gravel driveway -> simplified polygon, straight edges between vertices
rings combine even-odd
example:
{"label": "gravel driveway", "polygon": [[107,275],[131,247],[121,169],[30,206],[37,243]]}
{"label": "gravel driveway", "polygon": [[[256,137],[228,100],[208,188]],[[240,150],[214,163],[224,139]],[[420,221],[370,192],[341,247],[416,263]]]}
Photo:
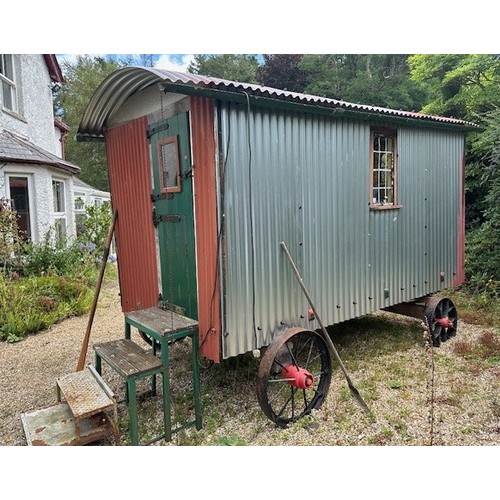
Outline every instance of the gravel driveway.
{"label": "gravel driveway", "polygon": [[[370,422],[350,396],[340,370],[335,369],[327,402],[311,418],[300,422],[285,430],[276,428],[261,412],[255,397],[255,381],[258,359],[231,360],[221,365],[206,366],[202,370],[203,429],[198,432],[191,429],[176,433],[171,443],[160,441],[158,445],[297,445],[322,445],[333,446],[356,445],[430,445],[430,416],[433,411],[433,445],[498,445],[500,441],[500,366],[496,364],[478,366],[459,353],[453,339],[434,352],[434,367],[433,406],[430,402],[430,354],[422,345],[420,326],[410,319],[388,316],[377,323],[399,334],[399,343],[388,351],[375,346],[376,334],[364,331],[343,340],[339,338],[339,349],[353,380],[378,420]],[[21,413],[46,407],[55,403],[55,381],[57,377],[75,371],[88,319],[87,315],[67,320],[16,344],[0,343],[0,445],[26,446],[26,441],[20,418]],[[106,284],[101,294],[93,325],[87,357],[88,364],[93,362],[93,343],[123,337],[123,315],[119,304],[117,283]],[[461,323],[458,339],[473,346],[485,331],[482,327]],[[125,404],[119,404],[123,444],[127,444],[126,409]],[[149,407],[145,420],[158,423],[160,415]],[[115,391],[120,385],[119,380],[111,378],[108,382]]]}

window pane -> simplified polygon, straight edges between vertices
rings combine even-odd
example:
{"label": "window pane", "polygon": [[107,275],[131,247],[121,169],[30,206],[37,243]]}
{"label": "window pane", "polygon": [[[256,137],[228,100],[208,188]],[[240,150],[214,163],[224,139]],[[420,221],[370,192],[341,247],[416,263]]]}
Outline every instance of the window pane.
{"label": "window pane", "polygon": [[163,190],[177,190],[179,187],[179,164],[177,140],[177,137],[171,137],[164,140],[160,145],[161,186]]}
{"label": "window pane", "polygon": [[12,89],[10,84],[4,81],[2,81],[3,97],[3,106],[8,109],[13,110],[13,95]]}
{"label": "window pane", "polygon": [[59,181],[53,181],[52,186],[53,184],[53,211],[58,213],[65,212],[64,205],[64,186],[63,182]]}
{"label": "window pane", "polygon": [[12,55],[8,54],[4,54],[4,63],[3,74],[12,81],[14,80],[13,67]]}
{"label": "window pane", "polygon": [[372,181],[373,195],[372,204],[395,204],[394,182],[395,176],[395,157],[396,133],[391,131],[385,132],[375,131],[373,135]]}

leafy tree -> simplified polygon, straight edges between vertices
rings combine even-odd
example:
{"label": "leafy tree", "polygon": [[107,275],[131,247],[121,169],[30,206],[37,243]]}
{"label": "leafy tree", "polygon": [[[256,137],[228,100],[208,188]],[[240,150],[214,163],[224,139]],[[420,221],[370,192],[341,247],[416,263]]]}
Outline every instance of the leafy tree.
{"label": "leafy tree", "polygon": [[302,93],[305,89],[308,83],[308,72],[299,68],[299,64],[303,56],[302,54],[263,54],[264,63],[257,68],[257,79],[261,85]]}
{"label": "leafy tree", "polygon": [[61,65],[65,80],[65,84],[55,97],[55,105],[56,113],[70,128],[70,134],[65,144],[66,159],[71,162],[81,167],[81,179],[91,185],[101,190],[109,190],[108,183],[105,148],[103,143],[93,141],[80,143],[73,139],[85,109],[94,92],[102,81],[112,72],[123,65],[124,63],[101,57],[94,58],[87,55],[78,57],[75,63],[64,61]]}
{"label": "leafy tree", "polygon": [[299,68],[308,73],[310,82],[306,89],[309,93],[351,102],[355,102],[398,109],[417,110],[425,103],[425,94],[424,89],[421,85],[410,79],[409,69],[407,65],[407,55],[399,54],[323,54],[319,55],[305,55],[299,63]]}
{"label": "leafy tree", "polygon": [[188,67],[188,71],[192,73],[213,77],[248,83],[257,83],[256,73],[259,63],[256,55],[246,54],[196,54],[193,61]]}
{"label": "leafy tree", "polygon": [[480,120],[484,114],[494,109],[496,103],[500,102],[500,56],[487,54],[420,54],[411,56],[408,60],[412,79],[420,84],[425,85],[428,93],[428,103],[422,108],[423,112],[472,120]]}
{"label": "leafy tree", "polygon": [[469,283],[477,288],[500,295],[500,269],[498,265],[500,261],[500,207],[497,202],[500,197],[500,111],[498,105],[500,98],[500,59],[498,55],[482,54],[427,54],[411,56],[409,60],[412,78],[426,86],[429,98],[428,102],[423,108],[424,112],[453,116],[474,121],[484,127],[484,132],[469,135],[467,146],[466,179],[467,233],[467,247],[466,270]]}

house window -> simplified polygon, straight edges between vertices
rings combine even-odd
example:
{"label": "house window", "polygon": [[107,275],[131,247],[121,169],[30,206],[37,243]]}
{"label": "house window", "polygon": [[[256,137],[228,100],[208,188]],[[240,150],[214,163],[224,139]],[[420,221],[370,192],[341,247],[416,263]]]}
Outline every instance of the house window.
{"label": "house window", "polygon": [[85,194],[83,193],[75,192],[74,195],[75,222],[76,226],[76,231],[77,235],[82,234],[85,230],[86,211],[85,210]]}
{"label": "house window", "polygon": [[80,212],[85,211],[85,194],[75,192],[74,197],[74,208],[76,212]]}
{"label": "house window", "polygon": [[162,139],[158,143],[158,154],[160,173],[160,184],[162,192],[181,192],[180,177],[180,166],[178,150],[178,143],[176,135]]}
{"label": "house window", "polygon": [[26,241],[30,240],[32,236],[31,231],[31,223],[29,186],[30,178],[26,177],[9,176],[8,179],[9,194],[11,201],[12,208],[17,212],[17,222],[21,238]]}
{"label": "house window", "polygon": [[66,219],[65,196],[65,185],[63,181],[57,180],[52,180],[53,200],[53,211],[55,234],[56,238],[63,238],[66,234]]}
{"label": "house window", "polygon": [[13,56],[9,54],[0,54],[0,80],[2,88],[2,106],[7,109],[13,111],[17,111],[17,104],[16,87],[14,81],[14,67]]}
{"label": "house window", "polygon": [[397,199],[397,134],[395,129],[390,129],[374,128],[371,132],[371,193],[370,206],[375,209],[382,208],[398,208]]}

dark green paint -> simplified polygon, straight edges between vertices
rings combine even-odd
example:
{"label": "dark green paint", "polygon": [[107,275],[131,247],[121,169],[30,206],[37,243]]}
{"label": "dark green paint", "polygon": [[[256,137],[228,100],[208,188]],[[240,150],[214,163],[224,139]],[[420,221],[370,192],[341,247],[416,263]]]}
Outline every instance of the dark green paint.
{"label": "dark green paint", "polygon": [[159,140],[168,137],[177,136],[179,152],[181,183],[181,191],[172,193],[167,197],[159,197],[154,202],[155,212],[158,219],[164,219],[158,222],[157,229],[159,245],[163,302],[181,314],[194,319],[198,319],[194,224],[193,201],[193,192],[192,185],[188,114],[184,113],[151,125],[149,129],[156,132],[151,135],[151,154],[153,167],[154,195],[160,195],[160,179],[157,148]]}

